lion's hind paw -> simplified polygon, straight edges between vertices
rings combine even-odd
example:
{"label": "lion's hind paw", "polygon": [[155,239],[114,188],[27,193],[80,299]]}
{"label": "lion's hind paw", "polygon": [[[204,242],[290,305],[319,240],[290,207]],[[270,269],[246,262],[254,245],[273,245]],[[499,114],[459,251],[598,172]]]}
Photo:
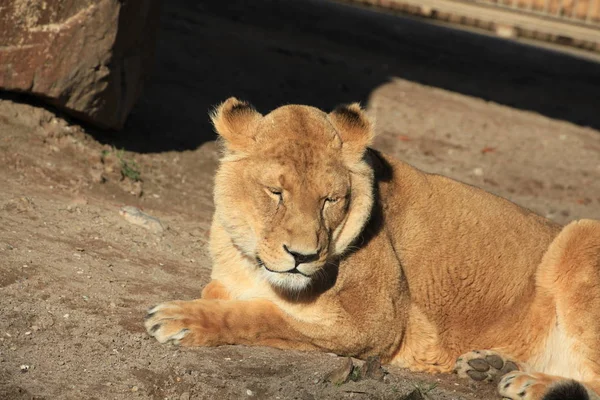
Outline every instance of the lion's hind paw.
{"label": "lion's hind paw", "polygon": [[477,381],[486,381],[490,382],[497,381],[504,375],[512,371],[521,369],[517,363],[504,357],[496,352],[489,350],[475,350],[462,355],[457,359],[454,370],[460,377],[467,378]]}

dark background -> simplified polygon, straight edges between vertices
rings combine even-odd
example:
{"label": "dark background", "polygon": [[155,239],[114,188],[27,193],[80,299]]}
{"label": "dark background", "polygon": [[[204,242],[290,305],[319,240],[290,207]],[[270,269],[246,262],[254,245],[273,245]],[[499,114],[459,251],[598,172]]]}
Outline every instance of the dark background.
{"label": "dark background", "polygon": [[600,129],[600,69],[597,63],[558,52],[488,36],[457,30],[418,20],[321,0],[282,0],[224,1],[164,0],[153,75],[123,132],[95,134],[100,141],[133,151],[152,152],[193,149],[214,137],[207,114],[212,106],[232,95],[248,100],[263,112],[286,103],[305,103],[329,110],[339,103],[358,101],[366,103],[372,91],[392,78],[397,77],[481,98],[524,110],[531,110],[550,117]]}

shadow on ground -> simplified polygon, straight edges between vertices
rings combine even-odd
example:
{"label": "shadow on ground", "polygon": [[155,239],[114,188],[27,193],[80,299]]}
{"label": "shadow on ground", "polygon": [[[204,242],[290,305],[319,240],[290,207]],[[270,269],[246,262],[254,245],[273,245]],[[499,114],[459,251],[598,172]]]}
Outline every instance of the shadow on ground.
{"label": "shadow on ground", "polygon": [[143,96],[122,132],[96,134],[97,140],[137,152],[152,152],[193,149],[214,137],[207,115],[210,107],[232,95],[249,100],[262,112],[285,103],[303,103],[329,109],[342,102],[366,101],[373,90],[393,77],[397,77],[485,99],[521,109],[534,111],[550,117],[600,129],[600,64],[544,49],[430,24],[420,21],[319,0],[194,1],[190,0],[173,0],[164,3],[155,70]]}

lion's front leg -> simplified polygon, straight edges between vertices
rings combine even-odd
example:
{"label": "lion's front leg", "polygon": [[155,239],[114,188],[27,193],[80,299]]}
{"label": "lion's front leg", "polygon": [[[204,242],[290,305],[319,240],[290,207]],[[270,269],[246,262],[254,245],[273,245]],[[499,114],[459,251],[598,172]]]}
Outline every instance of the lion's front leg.
{"label": "lion's front leg", "polygon": [[191,301],[174,301],[161,304],[151,309],[146,317],[145,325],[148,333],[162,343],[170,342],[186,346],[214,346],[230,344],[263,345],[286,349],[312,350],[321,348],[313,344],[311,338],[302,334],[291,327],[289,317],[274,304],[265,300],[213,300],[200,299]]}
{"label": "lion's front leg", "polygon": [[229,292],[225,286],[218,280],[213,279],[204,287],[202,291],[201,298],[209,300],[209,299],[218,300],[227,300],[231,299]]}

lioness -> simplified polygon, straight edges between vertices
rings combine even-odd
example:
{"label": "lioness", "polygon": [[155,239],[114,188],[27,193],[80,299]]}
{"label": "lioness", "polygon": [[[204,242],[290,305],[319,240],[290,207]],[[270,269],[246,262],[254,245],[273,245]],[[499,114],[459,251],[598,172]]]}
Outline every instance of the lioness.
{"label": "lioness", "polygon": [[600,391],[600,222],[589,220],[576,221],[563,228],[504,199],[445,177],[426,173],[369,149],[374,127],[358,104],[340,107],[329,114],[309,106],[287,105],[263,116],[247,103],[230,97],[212,113],[212,120],[225,145],[215,182],[214,197],[216,208],[211,230],[210,247],[213,260],[212,280],[204,289],[200,300],[167,302],[150,309],[144,326],[159,341],[191,346],[214,346],[228,344],[264,345],[287,349],[318,350],[359,357],[378,355],[384,361],[417,371],[458,373],[476,380],[499,380],[499,394],[508,399],[594,398]]}

